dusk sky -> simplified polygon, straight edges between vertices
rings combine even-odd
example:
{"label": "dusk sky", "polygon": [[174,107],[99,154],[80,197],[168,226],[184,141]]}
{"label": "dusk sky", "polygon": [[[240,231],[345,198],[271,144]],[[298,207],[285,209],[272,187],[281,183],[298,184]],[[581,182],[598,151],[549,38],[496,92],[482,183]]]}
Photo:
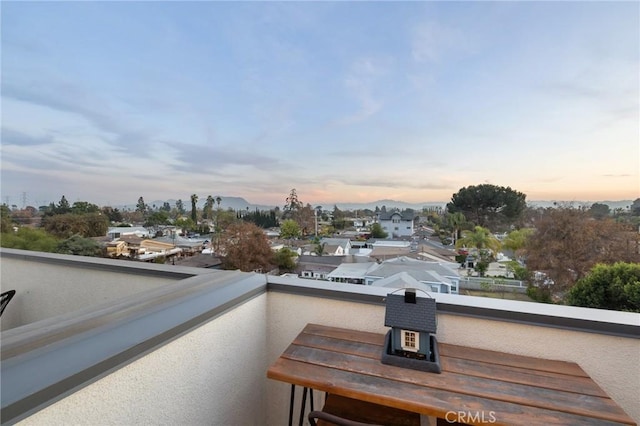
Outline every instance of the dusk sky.
{"label": "dusk sky", "polygon": [[302,202],[323,205],[391,199],[413,203],[447,202],[461,187],[486,183],[509,187],[527,194],[527,200],[596,201],[640,198],[640,2],[151,2],[1,2],[2,94],[1,202],[21,206],[24,193],[28,205],[42,205],[62,198],[104,205],[135,204],[141,195],[146,200],[189,199],[190,194],[243,197],[250,203],[282,206],[292,187]]}

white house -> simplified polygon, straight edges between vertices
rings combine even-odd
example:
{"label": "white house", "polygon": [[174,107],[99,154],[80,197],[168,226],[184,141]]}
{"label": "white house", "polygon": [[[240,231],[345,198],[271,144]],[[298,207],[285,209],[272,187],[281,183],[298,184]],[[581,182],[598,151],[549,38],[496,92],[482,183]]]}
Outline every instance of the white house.
{"label": "white house", "polygon": [[319,243],[324,246],[323,253],[333,256],[341,256],[350,255],[351,243],[350,239],[346,238],[322,238]]}
{"label": "white house", "polygon": [[378,217],[378,222],[386,233],[387,233],[389,238],[393,238],[407,236],[412,236],[414,233],[414,221],[416,217],[415,213],[409,209],[402,212],[398,210],[394,210],[389,212],[381,211]]}
{"label": "white house", "polygon": [[143,227],[109,227],[106,235],[112,239],[116,239],[125,236],[130,235],[134,235],[141,238],[149,238],[150,234],[149,230]]}

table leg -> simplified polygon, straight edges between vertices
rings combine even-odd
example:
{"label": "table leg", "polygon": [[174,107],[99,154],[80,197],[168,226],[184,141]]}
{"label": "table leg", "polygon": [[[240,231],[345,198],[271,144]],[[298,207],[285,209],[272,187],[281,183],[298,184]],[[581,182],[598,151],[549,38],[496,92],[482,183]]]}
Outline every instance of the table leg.
{"label": "table leg", "polygon": [[289,410],[289,415],[288,426],[292,426],[293,412],[294,403],[295,395],[295,385],[291,383],[290,407]]}
{"label": "table leg", "polygon": [[304,414],[306,406],[307,391],[308,389],[309,388],[305,387],[303,388],[302,401],[302,402],[300,410],[299,422],[299,426],[303,426]]}
{"label": "table leg", "polygon": [[[307,390],[309,392],[310,404],[310,411],[314,411],[313,389],[305,387],[303,389],[301,406],[300,410],[299,421],[299,426],[302,426],[304,421],[304,416],[306,409]],[[295,402],[295,385],[291,384],[290,399],[289,415],[288,426],[292,426],[293,422],[293,414]]]}

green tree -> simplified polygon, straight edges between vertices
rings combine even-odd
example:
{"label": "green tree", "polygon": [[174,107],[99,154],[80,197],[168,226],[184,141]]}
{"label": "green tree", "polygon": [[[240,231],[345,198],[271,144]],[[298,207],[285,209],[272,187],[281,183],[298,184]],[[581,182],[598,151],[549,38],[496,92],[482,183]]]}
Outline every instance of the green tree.
{"label": "green tree", "polygon": [[478,272],[478,273],[480,277],[484,277],[486,272],[488,269],[490,263],[489,261],[482,258],[480,260],[475,263],[474,271]]}
{"label": "green tree", "polygon": [[100,245],[92,239],[86,238],[79,235],[74,235],[62,241],[56,246],[55,252],[62,254],[67,254],[84,256],[99,257],[101,256],[102,252]]}
{"label": "green tree", "polygon": [[207,196],[207,197],[203,211],[203,217],[207,219],[213,219],[213,206],[215,201],[213,197],[211,195]]}
{"label": "green tree", "polygon": [[507,262],[506,267],[507,271],[513,274],[514,279],[522,281],[530,281],[530,274],[526,267],[521,265],[520,263],[514,260],[510,260],[512,261]]}
{"label": "green tree", "polygon": [[76,201],[71,208],[71,213],[77,214],[81,214],[94,213],[100,212],[100,207],[94,204],[83,201]]}
{"label": "green tree", "polygon": [[162,210],[151,213],[148,217],[144,225],[150,227],[161,225],[165,225],[169,224],[169,218],[167,212]]}
{"label": "green tree", "polygon": [[190,218],[178,218],[174,223],[176,227],[182,230],[182,233],[185,233],[186,231],[190,231],[195,229],[196,225]]}
{"label": "green tree", "polygon": [[230,208],[231,209],[224,210],[220,209],[216,211],[216,227],[221,231],[232,224],[239,221],[234,210]]}
{"label": "green tree", "polygon": [[43,218],[42,223],[43,228],[48,232],[59,238],[68,238],[75,234],[79,234],[85,237],[92,237],[105,236],[108,229],[108,218],[100,213],[76,214],[68,213],[66,214],[60,214]]}
{"label": "green tree", "polygon": [[17,232],[2,233],[0,240],[0,243],[2,247],[45,252],[53,252],[56,250],[58,243],[58,239],[54,236],[42,229],[36,229],[28,227],[20,227]]}
{"label": "green tree", "polygon": [[65,214],[71,212],[71,208],[69,203],[64,195],[61,198],[60,202],[58,204],[55,208],[55,214]]}
{"label": "green tree", "polygon": [[274,261],[275,265],[279,268],[280,272],[291,272],[296,268],[296,264],[295,259],[298,256],[295,252],[286,247],[285,247],[275,252],[274,257]]}
{"label": "green tree", "polygon": [[192,205],[191,212],[191,219],[196,225],[197,223],[197,209],[196,204],[198,200],[198,196],[196,194],[192,194],[190,198],[191,198],[191,207]]}
{"label": "green tree", "polygon": [[314,253],[318,256],[323,256],[325,252],[325,249],[326,243],[323,243],[317,242],[314,249]]}
{"label": "green tree", "polygon": [[107,206],[106,206],[102,208],[102,214],[106,216],[110,222],[120,222],[124,219],[121,213],[118,208],[114,208]]}
{"label": "green tree", "polygon": [[179,215],[184,215],[186,211],[185,210],[184,204],[182,200],[180,199],[179,198],[176,202],[175,206],[177,210]]}
{"label": "green tree", "polygon": [[373,238],[382,239],[387,238],[388,235],[384,230],[381,225],[382,224],[375,222],[371,227],[371,237]]}
{"label": "green tree", "polygon": [[300,209],[302,208],[303,204],[299,201],[295,187],[290,192],[289,196],[286,198],[282,216],[285,219],[289,218],[293,218],[294,214]]}
{"label": "green tree", "polygon": [[618,262],[612,265],[598,264],[583,278],[577,281],[567,294],[566,301],[570,305],[602,309],[640,312],[640,264],[632,263]]}
{"label": "green tree", "polygon": [[467,220],[473,222],[477,225],[485,227],[491,224],[495,225],[516,222],[521,216],[526,206],[526,195],[510,188],[488,184],[483,184],[475,186],[463,187],[457,193],[453,194],[451,201],[446,205],[448,213],[453,213],[460,212],[464,214]]}
{"label": "green tree", "polygon": [[141,195],[138,200],[135,211],[140,213],[144,215],[145,214],[147,210],[147,206],[144,201],[143,197]]}
{"label": "green tree", "polygon": [[606,204],[599,203],[595,203],[591,205],[589,209],[589,213],[593,218],[598,219],[602,219],[610,215],[611,211],[610,207]]}
{"label": "green tree", "polygon": [[461,238],[462,234],[462,230],[466,222],[466,218],[463,213],[459,212],[449,213],[446,216],[446,220],[448,227],[452,232],[453,236],[453,242],[454,246],[457,240]]}
{"label": "green tree", "polygon": [[301,236],[301,232],[300,228],[298,224],[295,220],[291,219],[286,219],[281,223],[280,232],[280,237],[284,239],[289,239],[298,238]]}
{"label": "green tree", "polygon": [[7,204],[2,204],[0,207],[0,213],[1,223],[0,232],[5,233],[13,232],[13,225],[11,217],[11,212]]}
{"label": "green tree", "polygon": [[527,242],[530,237],[534,232],[534,228],[522,228],[524,229],[514,230],[509,233],[502,243],[503,247],[504,247],[514,252],[515,255],[520,258],[524,254],[524,250],[526,246]]}
{"label": "green tree", "polygon": [[501,244],[499,240],[491,233],[489,229],[480,226],[476,226],[473,231],[467,231],[463,233],[463,237],[456,242],[456,248],[465,247],[472,247],[477,249],[481,254],[483,250],[489,250],[494,254],[500,250]]}
{"label": "green tree", "polygon": [[108,218],[103,215],[99,212],[95,213],[89,213],[82,215],[86,223],[86,232],[82,235],[85,237],[102,237],[107,235],[109,224]]}

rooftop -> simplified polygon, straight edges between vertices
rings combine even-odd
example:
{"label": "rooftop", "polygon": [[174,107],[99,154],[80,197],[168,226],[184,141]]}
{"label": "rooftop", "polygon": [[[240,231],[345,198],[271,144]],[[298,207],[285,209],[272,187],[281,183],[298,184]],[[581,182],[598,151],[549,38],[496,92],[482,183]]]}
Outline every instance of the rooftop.
{"label": "rooftop", "polygon": [[[0,256],[2,290],[14,289],[18,292],[4,312],[1,323],[1,424],[47,425],[60,424],[286,424],[290,386],[266,378],[266,370],[308,322],[380,333],[384,333],[384,299],[390,289],[257,274],[1,249]],[[636,422],[640,422],[640,408],[635,397],[640,394],[640,373],[636,365],[640,355],[640,314],[444,294],[434,294],[437,304],[438,338],[440,342],[578,363]]]}

